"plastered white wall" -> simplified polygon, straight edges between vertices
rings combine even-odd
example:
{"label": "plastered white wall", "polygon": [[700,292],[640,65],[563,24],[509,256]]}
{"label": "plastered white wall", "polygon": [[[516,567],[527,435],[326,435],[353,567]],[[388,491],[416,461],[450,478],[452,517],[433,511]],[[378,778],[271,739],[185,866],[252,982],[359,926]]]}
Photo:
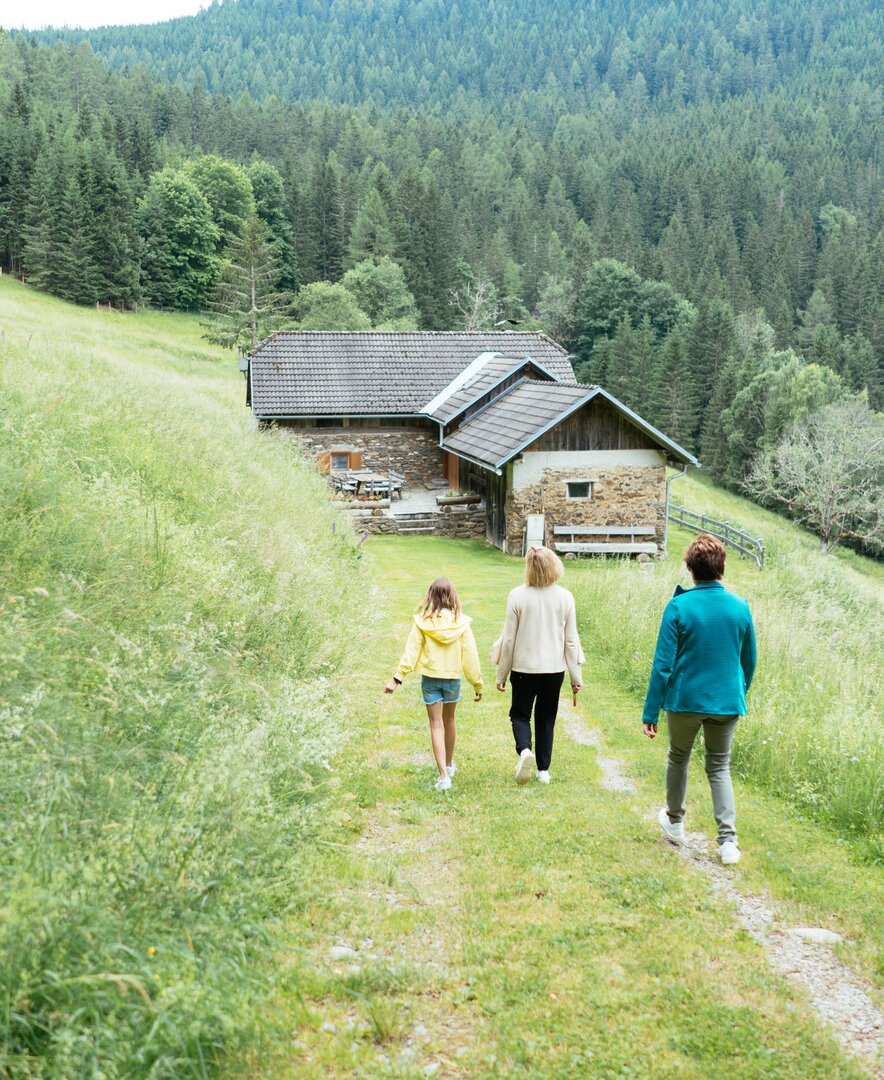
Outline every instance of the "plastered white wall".
{"label": "plastered white wall", "polygon": [[665,465],[665,453],[649,449],[624,449],[603,451],[571,451],[525,452],[520,460],[512,464],[512,490],[520,490],[539,483],[544,471],[548,469],[560,472],[572,470],[576,480],[584,476],[591,479],[591,470],[619,466],[644,466]]}

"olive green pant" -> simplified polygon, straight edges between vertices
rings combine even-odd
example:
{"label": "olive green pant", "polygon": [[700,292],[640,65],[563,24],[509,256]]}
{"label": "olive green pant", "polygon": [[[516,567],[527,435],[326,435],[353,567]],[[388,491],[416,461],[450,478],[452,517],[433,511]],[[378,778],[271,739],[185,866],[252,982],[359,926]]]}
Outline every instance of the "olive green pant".
{"label": "olive green pant", "polygon": [[729,763],[731,745],[738,716],[682,712],[667,712],[669,746],[666,773],[667,813],[672,824],[682,822],[684,817],[689,764],[694,743],[699,732],[702,728],[705,747],[705,769],[710,785],[714,814],[718,827],[718,843],[737,842],[735,823],[736,812]]}

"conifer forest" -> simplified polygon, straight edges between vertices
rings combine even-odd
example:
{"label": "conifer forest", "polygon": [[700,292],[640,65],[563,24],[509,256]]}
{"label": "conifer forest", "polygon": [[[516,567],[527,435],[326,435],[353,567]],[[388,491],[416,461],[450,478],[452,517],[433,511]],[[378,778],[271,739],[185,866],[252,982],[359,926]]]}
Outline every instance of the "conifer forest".
{"label": "conifer forest", "polygon": [[[784,1],[663,4],[629,0],[533,0],[340,3],[228,0],[193,17],[152,26],[3,34],[0,38],[0,266],[33,286],[77,303],[201,311],[217,341],[245,347],[279,324],[321,328],[458,329],[494,326],[542,329],[574,352],[578,378],[604,387],[689,449],[721,483],[741,491],[753,461],[810,411],[859,394],[873,412],[884,407],[884,221],[881,204],[882,8],[865,0],[823,0],[812,8]],[[251,274],[262,297],[247,327],[238,318],[243,276]]]}

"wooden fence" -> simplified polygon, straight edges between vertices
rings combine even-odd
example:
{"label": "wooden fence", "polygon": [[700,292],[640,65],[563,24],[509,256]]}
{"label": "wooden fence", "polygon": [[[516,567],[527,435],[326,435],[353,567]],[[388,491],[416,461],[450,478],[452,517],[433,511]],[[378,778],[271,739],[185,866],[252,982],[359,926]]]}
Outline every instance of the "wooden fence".
{"label": "wooden fence", "polygon": [[762,541],[749,535],[726,522],[720,521],[704,514],[699,514],[684,507],[670,503],[669,512],[669,520],[683,527],[698,532],[706,532],[719,538],[726,545],[734,548],[744,555],[754,560],[760,572],[763,567],[765,549]]}

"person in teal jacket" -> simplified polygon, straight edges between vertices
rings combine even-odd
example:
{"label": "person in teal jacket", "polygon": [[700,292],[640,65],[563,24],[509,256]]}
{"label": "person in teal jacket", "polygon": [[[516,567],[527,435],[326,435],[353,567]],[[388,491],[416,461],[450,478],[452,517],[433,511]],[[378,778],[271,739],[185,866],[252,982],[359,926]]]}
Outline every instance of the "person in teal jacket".
{"label": "person in teal jacket", "polygon": [[669,746],[666,771],[667,806],[657,816],[666,836],[677,842],[683,842],[688,767],[695,739],[702,728],[705,745],[705,767],[710,786],[718,833],[719,852],[723,863],[732,864],[740,860],[735,823],[736,812],[729,763],[731,745],[738,718],[746,712],[746,698],[756,666],[756,646],[752,617],[747,601],[727,591],[721,583],[726,555],[724,545],[712,535],[701,534],[689,545],[684,558],[694,580],[694,587],[687,590],[678,585],[663,614],[643,712],[643,731],[651,739],[656,737],[660,709],[667,711]]}

